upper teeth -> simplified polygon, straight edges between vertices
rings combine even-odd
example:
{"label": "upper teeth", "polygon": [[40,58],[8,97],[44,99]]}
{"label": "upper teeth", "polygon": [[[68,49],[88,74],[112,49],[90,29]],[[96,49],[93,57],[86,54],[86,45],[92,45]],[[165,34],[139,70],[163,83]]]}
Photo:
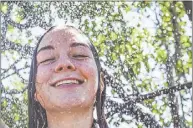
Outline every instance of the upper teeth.
{"label": "upper teeth", "polygon": [[62,84],[79,84],[78,80],[63,80],[65,81],[61,81],[57,83],[56,83],[55,87],[56,85],[56,87]]}

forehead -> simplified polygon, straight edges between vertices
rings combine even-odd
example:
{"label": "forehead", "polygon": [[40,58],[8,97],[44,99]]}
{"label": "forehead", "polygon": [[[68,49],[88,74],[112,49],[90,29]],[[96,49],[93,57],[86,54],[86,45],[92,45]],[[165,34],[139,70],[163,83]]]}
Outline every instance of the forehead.
{"label": "forehead", "polygon": [[55,46],[59,44],[70,43],[74,42],[79,43],[83,43],[87,45],[90,43],[89,39],[85,35],[81,33],[77,30],[73,28],[55,28],[49,32],[44,36],[39,45],[38,50],[41,48],[46,46],[49,45]]}

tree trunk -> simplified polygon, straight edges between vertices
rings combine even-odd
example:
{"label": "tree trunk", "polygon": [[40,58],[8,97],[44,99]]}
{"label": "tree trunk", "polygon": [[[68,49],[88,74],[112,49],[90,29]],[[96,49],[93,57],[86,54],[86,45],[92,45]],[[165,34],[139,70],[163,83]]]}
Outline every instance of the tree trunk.
{"label": "tree trunk", "polygon": [[189,18],[189,20],[193,21],[192,20],[192,1],[183,1],[184,6],[187,14]]}

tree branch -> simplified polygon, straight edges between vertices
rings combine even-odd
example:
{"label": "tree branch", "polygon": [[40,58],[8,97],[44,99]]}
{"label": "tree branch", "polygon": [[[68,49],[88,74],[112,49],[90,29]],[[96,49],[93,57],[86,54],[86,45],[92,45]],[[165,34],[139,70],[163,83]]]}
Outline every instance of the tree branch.
{"label": "tree branch", "polygon": [[110,100],[107,101],[107,106],[112,106],[114,107],[110,109],[112,110],[108,112],[106,116],[107,116],[107,118],[111,117],[115,114],[118,114],[118,112],[121,116],[124,112],[125,115],[130,115],[136,119],[138,121],[143,122],[146,127],[155,128],[161,128],[160,124],[156,121],[154,117],[150,114],[142,111],[144,109],[142,109],[138,106],[137,106],[135,101],[131,99],[130,98],[129,102],[125,103],[118,103],[114,101]]}
{"label": "tree branch", "polygon": [[145,100],[152,99],[158,96],[165,94],[173,93],[179,91],[183,90],[184,89],[188,89],[192,88],[192,82],[186,82],[188,83],[181,84],[175,85],[177,86],[172,86],[168,88],[160,90],[150,93],[142,95],[138,95],[135,100],[137,102],[139,102]]}
{"label": "tree branch", "polygon": [[10,19],[7,20],[8,24],[9,24],[21,30],[24,29],[30,28],[31,26],[30,27],[31,22],[29,22],[30,20],[26,23],[24,24],[17,23]]}
{"label": "tree branch", "polygon": [[1,50],[5,50],[3,51],[11,49],[19,52],[20,53],[22,54],[20,55],[27,55],[32,56],[33,52],[33,50],[34,48],[27,45],[22,46],[21,44],[17,44],[13,42],[6,39],[5,40],[4,42],[3,40],[3,44],[1,46]]}

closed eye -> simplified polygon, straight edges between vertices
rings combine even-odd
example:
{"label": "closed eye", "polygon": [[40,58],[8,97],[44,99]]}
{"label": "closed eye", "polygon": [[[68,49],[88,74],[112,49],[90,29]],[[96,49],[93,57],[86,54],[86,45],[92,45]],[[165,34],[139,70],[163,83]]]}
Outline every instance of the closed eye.
{"label": "closed eye", "polygon": [[47,64],[51,63],[56,59],[54,58],[49,58],[51,59],[47,59],[45,60],[40,62],[40,64]]}
{"label": "closed eye", "polygon": [[86,58],[90,56],[84,55],[73,55],[74,58]]}

